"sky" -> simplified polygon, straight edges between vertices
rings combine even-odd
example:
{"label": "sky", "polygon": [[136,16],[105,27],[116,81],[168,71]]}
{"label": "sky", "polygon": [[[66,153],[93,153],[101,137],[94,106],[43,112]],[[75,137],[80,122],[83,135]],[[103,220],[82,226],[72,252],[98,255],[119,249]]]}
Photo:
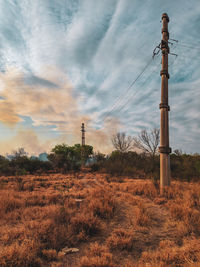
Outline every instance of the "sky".
{"label": "sky", "polygon": [[[0,154],[10,153],[21,146],[28,152],[36,155],[43,152],[49,152],[56,144],[65,143],[69,144],[80,143],[81,137],[80,127],[83,121],[86,126],[86,143],[94,146],[94,150],[109,153],[112,149],[111,136],[118,131],[123,131],[132,136],[136,136],[145,128],[148,132],[153,128],[159,128],[160,120],[160,112],[159,108],[161,80],[160,74],[161,64],[161,55],[156,56],[152,61],[152,54],[155,47],[160,43],[162,26],[161,19],[162,13],[166,12],[170,18],[169,27],[170,38],[178,41],[171,41],[170,52],[177,55],[169,55],[169,69],[170,77],[169,81],[170,129],[170,145],[173,149],[180,149],[187,153],[200,153],[200,58],[200,0],[166,0],[60,0],[0,0]],[[132,87],[131,85],[149,62],[148,66]]]}

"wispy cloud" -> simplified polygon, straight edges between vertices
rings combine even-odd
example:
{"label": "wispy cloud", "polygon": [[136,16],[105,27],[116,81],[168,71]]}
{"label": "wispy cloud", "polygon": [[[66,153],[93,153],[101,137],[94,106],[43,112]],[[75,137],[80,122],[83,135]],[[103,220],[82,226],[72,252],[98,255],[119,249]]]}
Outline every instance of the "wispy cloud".
{"label": "wispy cloud", "polygon": [[[0,0],[0,51],[1,83],[0,118],[4,123],[11,124],[20,122],[22,116],[27,116],[32,119],[34,127],[41,126],[50,126],[53,136],[53,130],[77,132],[77,138],[82,118],[87,121],[93,135],[96,128],[105,127],[103,119],[118,97],[122,95],[120,102],[110,115],[121,121],[121,128],[131,134],[136,134],[143,128],[149,129],[159,125],[159,111],[158,107],[160,96],[159,60],[155,61],[127,95],[123,95],[126,89],[142,70],[152,54],[152,50],[159,42],[161,38],[161,14],[166,11],[170,17],[169,29],[171,38],[196,45],[200,43],[199,26],[200,4],[198,0],[187,1],[183,4],[181,0],[164,2],[160,0],[145,1],[137,0],[104,0],[100,1],[86,0],[82,1],[74,0],[49,1],[49,0],[20,1]],[[171,76],[169,82],[171,111],[170,116],[171,130],[170,135],[172,147],[179,147],[188,152],[200,151],[198,140],[200,120],[199,93],[199,69],[198,50],[177,45],[170,49],[179,55],[175,62],[171,55],[169,69]],[[95,147],[95,139],[88,132],[89,139]],[[108,144],[109,134],[105,133],[104,140]]]}

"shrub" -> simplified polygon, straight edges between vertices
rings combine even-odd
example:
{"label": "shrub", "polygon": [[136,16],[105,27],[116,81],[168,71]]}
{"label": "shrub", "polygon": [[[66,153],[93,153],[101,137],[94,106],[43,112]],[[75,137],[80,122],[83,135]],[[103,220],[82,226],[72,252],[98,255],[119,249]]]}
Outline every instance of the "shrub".
{"label": "shrub", "polygon": [[12,267],[29,266],[33,266],[37,267],[42,266],[42,262],[38,256],[39,251],[40,247],[38,242],[35,240],[26,239],[23,243],[20,244],[20,243],[16,241],[14,242],[10,245],[2,247],[0,247],[0,265],[3,267],[14,266]]}
{"label": "shrub", "polygon": [[99,233],[101,229],[101,224],[97,217],[96,217],[91,213],[87,213],[83,212],[85,213],[80,213],[73,217],[70,222],[70,227],[72,232],[76,237],[79,241],[84,241],[88,239],[88,237],[91,237]]}
{"label": "shrub", "polygon": [[138,208],[135,211],[135,221],[136,225],[142,226],[143,227],[147,227],[151,226],[152,221],[149,213],[148,212],[147,208],[145,208],[142,204],[138,204]]}
{"label": "shrub", "polygon": [[99,244],[97,242],[90,244],[89,250],[86,255],[81,258],[80,263],[80,267],[115,267],[115,265],[112,261],[112,255],[109,251],[107,247]]}
{"label": "shrub", "polygon": [[16,187],[18,191],[23,191],[24,190],[24,186],[25,182],[21,177],[16,177]]}
{"label": "shrub", "polygon": [[21,207],[23,207],[23,203],[24,204],[22,200],[15,198],[12,193],[6,191],[2,191],[0,197],[0,213],[2,217],[5,213],[13,212],[12,211]]}
{"label": "shrub", "polygon": [[171,215],[174,219],[179,220],[184,222],[186,227],[187,227],[189,233],[195,233],[196,235],[200,235],[200,212],[194,209],[192,209],[181,204],[174,204],[169,207]]}
{"label": "shrub", "polygon": [[111,250],[126,250],[130,251],[133,249],[134,241],[134,236],[132,231],[131,230],[119,229],[114,229],[114,230],[111,235],[107,240],[106,242],[108,246]]}
{"label": "shrub", "polygon": [[51,154],[48,155],[48,159],[49,159],[53,166],[57,171],[62,171],[60,172],[65,173],[71,170],[79,171],[80,169],[82,156],[83,157],[85,162],[93,152],[93,147],[88,145],[83,146],[83,148],[80,144],[76,144],[73,146],[69,146],[65,144],[59,144],[61,145],[57,145],[52,149]]}
{"label": "shrub", "polygon": [[116,201],[113,194],[106,188],[99,188],[90,191],[90,196],[87,197],[89,209],[92,213],[93,211],[93,215],[103,219],[109,219],[113,217],[115,213],[117,205]]}
{"label": "shrub", "polygon": [[54,249],[44,249],[43,248],[42,253],[46,261],[52,261],[57,260],[57,251]]}
{"label": "shrub", "polygon": [[147,263],[151,266],[158,266],[162,267],[167,266],[199,266],[194,263],[199,263],[200,259],[200,253],[199,249],[200,245],[200,241],[198,239],[192,238],[194,239],[185,239],[182,247],[177,246],[173,241],[165,240],[161,241],[158,248],[154,251],[151,251],[153,250],[143,252],[139,262],[143,267]]}

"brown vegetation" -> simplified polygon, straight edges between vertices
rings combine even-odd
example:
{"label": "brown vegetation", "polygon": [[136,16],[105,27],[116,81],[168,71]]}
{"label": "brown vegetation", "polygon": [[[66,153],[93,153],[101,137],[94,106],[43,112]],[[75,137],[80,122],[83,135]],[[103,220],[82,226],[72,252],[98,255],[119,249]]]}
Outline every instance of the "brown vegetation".
{"label": "brown vegetation", "polygon": [[[200,183],[172,182],[172,186],[166,191],[164,196],[160,196],[157,187],[149,180],[135,180],[130,178],[116,179],[103,174],[79,173],[79,175],[62,175],[56,174],[49,176],[22,176],[18,178],[12,177],[0,177],[0,266],[78,266],[82,267],[149,266],[198,266],[200,262]],[[75,247],[80,250],[75,254],[67,254],[61,257],[59,253],[64,247]]]}

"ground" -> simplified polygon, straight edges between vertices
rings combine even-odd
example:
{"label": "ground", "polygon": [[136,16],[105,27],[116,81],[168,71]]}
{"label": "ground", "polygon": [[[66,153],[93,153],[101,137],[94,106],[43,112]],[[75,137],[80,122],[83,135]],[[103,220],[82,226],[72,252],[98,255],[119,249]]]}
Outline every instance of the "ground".
{"label": "ground", "polygon": [[[101,267],[124,266],[128,267],[135,266],[200,266],[200,183],[190,183],[174,181],[164,195],[160,196],[157,184],[153,184],[150,180],[140,180],[133,177],[112,177],[106,174],[94,173],[85,170],[84,172],[67,174],[55,174],[40,176],[0,177],[0,266],[40,266]],[[62,253],[65,247],[72,248],[78,248],[79,251],[72,253]]]}

